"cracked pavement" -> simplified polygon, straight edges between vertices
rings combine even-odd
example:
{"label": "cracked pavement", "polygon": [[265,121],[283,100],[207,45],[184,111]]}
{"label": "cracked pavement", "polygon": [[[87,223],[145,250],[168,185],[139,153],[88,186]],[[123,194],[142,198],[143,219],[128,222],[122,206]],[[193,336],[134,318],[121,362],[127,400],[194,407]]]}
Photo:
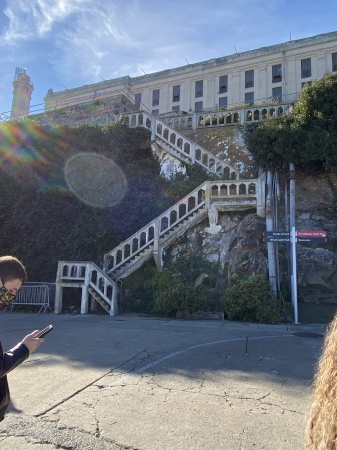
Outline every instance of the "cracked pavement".
{"label": "cracked pavement", "polygon": [[[99,449],[168,450],[206,449],[251,450],[303,450],[305,421],[310,401],[310,389],[314,368],[321,350],[326,325],[263,325],[222,321],[188,321],[129,315],[122,315],[115,317],[90,315],[82,316],[44,314],[0,313],[1,342],[6,350],[16,343],[32,330],[43,328],[51,322],[55,330],[45,338],[45,342],[26,362],[9,374],[12,403],[4,421],[0,423],[0,446],[2,450],[56,449],[93,450]],[[300,331],[305,333],[301,337],[293,334]]]}

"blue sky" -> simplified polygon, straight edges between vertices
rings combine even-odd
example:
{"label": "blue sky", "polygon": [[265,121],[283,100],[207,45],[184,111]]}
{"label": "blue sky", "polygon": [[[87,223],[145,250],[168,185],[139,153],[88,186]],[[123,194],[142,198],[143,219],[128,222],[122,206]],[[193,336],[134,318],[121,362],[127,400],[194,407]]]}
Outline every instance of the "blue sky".
{"label": "blue sky", "polygon": [[321,3],[304,0],[230,0],[212,1],[196,0],[0,0],[0,113],[10,111],[12,98],[12,82],[16,67],[26,68],[34,84],[31,105],[41,105],[48,89],[52,88],[55,92],[125,75],[135,76],[167,69],[245,51],[328,32],[336,31],[337,0],[327,0]]}

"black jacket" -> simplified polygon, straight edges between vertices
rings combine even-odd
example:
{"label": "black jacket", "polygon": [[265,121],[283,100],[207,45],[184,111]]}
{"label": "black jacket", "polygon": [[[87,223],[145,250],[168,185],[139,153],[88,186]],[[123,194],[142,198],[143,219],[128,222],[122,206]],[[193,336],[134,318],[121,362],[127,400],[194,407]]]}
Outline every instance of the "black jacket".
{"label": "black jacket", "polygon": [[16,346],[10,350],[4,353],[0,342],[0,421],[3,420],[5,412],[10,402],[10,394],[7,379],[7,374],[16,367],[24,361],[29,357],[29,350],[25,345],[21,343]]}

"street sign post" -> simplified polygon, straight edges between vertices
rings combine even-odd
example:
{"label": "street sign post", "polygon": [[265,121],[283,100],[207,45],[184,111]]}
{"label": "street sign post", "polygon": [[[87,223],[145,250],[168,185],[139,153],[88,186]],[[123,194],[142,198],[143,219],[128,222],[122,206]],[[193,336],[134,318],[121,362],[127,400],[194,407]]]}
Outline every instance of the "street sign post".
{"label": "street sign post", "polygon": [[292,263],[292,294],[295,320],[295,324],[298,324],[297,293],[297,283],[296,260],[296,242],[301,243],[327,243],[327,235],[326,231],[321,231],[317,230],[311,231],[296,231],[294,226],[292,227],[291,232],[283,231],[265,231],[263,234],[263,238],[265,242],[270,243],[290,243],[291,259]]}
{"label": "street sign post", "polygon": [[[324,231],[296,231],[295,234],[295,242],[312,243],[327,243],[327,233]],[[290,232],[278,231],[264,231],[264,240],[267,242],[279,242],[283,243],[290,242]]]}

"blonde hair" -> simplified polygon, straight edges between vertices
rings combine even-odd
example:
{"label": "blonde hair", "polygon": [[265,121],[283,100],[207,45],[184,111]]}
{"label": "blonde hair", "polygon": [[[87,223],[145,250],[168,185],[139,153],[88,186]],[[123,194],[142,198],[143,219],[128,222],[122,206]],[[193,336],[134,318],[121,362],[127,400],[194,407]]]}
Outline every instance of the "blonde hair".
{"label": "blonde hair", "polygon": [[324,342],[323,352],[318,364],[314,379],[313,390],[313,399],[310,410],[310,414],[306,434],[307,448],[311,450],[337,450],[337,315],[336,313],[329,327]]}

